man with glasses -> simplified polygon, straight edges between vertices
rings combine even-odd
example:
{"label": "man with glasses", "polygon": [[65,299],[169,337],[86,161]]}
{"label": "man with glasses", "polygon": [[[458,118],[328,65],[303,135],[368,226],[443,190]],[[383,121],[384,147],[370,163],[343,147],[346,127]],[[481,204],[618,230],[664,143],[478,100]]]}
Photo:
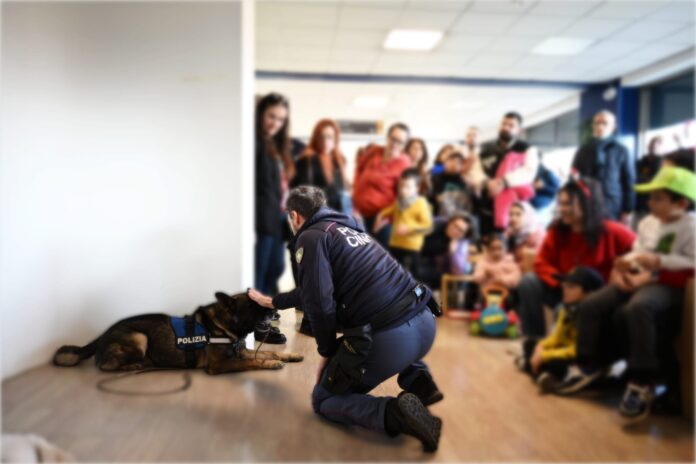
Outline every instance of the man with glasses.
{"label": "man with glasses", "polygon": [[[388,128],[386,146],[373,145],[369,146],[358,160],[353,187],[353,207],[362,217],[367,231],[372,232],[376,216],[381,210],[394,203],[396,199],[397,186],[401,173],[412,165],[410,159],[404,152],[405,147],[410,135],[408,126],[403,123],[395,123]],[[390,234],[390,227],[384,227],[374,236],[383,246],[387,246]]]}

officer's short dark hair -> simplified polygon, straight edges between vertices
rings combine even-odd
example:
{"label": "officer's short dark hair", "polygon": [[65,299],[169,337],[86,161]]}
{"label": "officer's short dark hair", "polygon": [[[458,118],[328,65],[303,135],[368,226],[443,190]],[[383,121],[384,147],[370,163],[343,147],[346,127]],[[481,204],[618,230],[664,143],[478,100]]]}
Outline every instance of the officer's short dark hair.
{"label": "officer's short dark hair", "polygon": [[523,123],[523,119],[522,117],[519,113],[514,111],[509,111],[511,112],[507,112],[504,116],[504,119],[513,119],[517,120],[518,123],[521,127]]}
{"label": "officer's short dark hair", "polygon": [[304,218],[308,219],[312,216],[322,207],[326,205],[326,197],[322,189],[311,186],[300,186],[291,190],[287,199],[286,208],[288,212],[295,211]]}

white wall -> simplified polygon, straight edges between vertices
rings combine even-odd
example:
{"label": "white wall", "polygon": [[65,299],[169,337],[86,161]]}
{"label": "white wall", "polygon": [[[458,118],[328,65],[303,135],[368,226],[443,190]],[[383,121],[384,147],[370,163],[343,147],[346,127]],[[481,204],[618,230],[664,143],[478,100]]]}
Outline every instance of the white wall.
{"label": "white wall", "polygon": [[252,283],[253,213],[253,2],[227,3],[3,3],[2,8],[2,130],[0,188],[0,304],[2,312],[2,377],[7,377],[29,367],[49,361],[54,350],[63,343],[85,344],[120,317],[145,312],[185,313],[213,300],[214,290],[239,291]]}

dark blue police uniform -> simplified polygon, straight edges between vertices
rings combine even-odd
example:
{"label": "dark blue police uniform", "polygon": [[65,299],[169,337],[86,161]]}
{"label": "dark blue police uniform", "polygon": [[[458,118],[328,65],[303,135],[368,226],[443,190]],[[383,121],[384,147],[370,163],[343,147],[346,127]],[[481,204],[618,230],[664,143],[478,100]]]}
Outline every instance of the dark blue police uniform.
{"label": "dark blue police uniform", "polygon": [[[289,245],[298,269],[298,287],[291,292],[276,296],[273,300],[274,307],[280,309],[301,305],[315,335],[319,353],[325,357],[332,357],[337,349],[337,327],[358,327],[380,318],[380,327],[373,332],[371,349],[363,366],[365,370],[359,392],[333,395],[320,384],[316,385],[312,394],[312,401],[315,412],[333,421],[384,431],[385,407],[389,397],[379,398],[364,394],[395,374],[399,374],[398,383],[404,390],[408,390],[415,378],[428,369],[422,360],[433,344],[436,326],[433,314],[426,305],[432,294],[424,287],[425,294],[411,298],[404,307],[404,296],[412,294],[418,283],[371,237],[365,233],[361,225],[353,218],[326,208],[322,208],[305,222]],[[390,311],[398,302],[403,308],[396,313]]]}

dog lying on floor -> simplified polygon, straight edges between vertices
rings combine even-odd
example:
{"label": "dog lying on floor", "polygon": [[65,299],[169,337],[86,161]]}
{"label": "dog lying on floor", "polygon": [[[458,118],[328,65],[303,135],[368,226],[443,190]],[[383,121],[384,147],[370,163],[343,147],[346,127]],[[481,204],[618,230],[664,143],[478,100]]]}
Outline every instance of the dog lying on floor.
{"label": "dog lying on floor", "polygon": [[299,362],[304,359],[300,354],[268,351],[250,351],[245,348],[244,338],[252,332],[257,324],[267,319],[271,312],[253,301],[244,293],[232,295],[216,292],[216,302],[198,308],[191,316],[184,319],[172,317],[165,314],[151,314],[135,316],[122,320],[113,325],[94,341],[82,347],[69,345],[58,348],[52,362],[58,366],[74,366],[95,355],[97,366],[103,371],[136,370],[153,367],[170,368],[205,368],[208,374],[215,374],[256,369],[281,369],[285,362]]}

